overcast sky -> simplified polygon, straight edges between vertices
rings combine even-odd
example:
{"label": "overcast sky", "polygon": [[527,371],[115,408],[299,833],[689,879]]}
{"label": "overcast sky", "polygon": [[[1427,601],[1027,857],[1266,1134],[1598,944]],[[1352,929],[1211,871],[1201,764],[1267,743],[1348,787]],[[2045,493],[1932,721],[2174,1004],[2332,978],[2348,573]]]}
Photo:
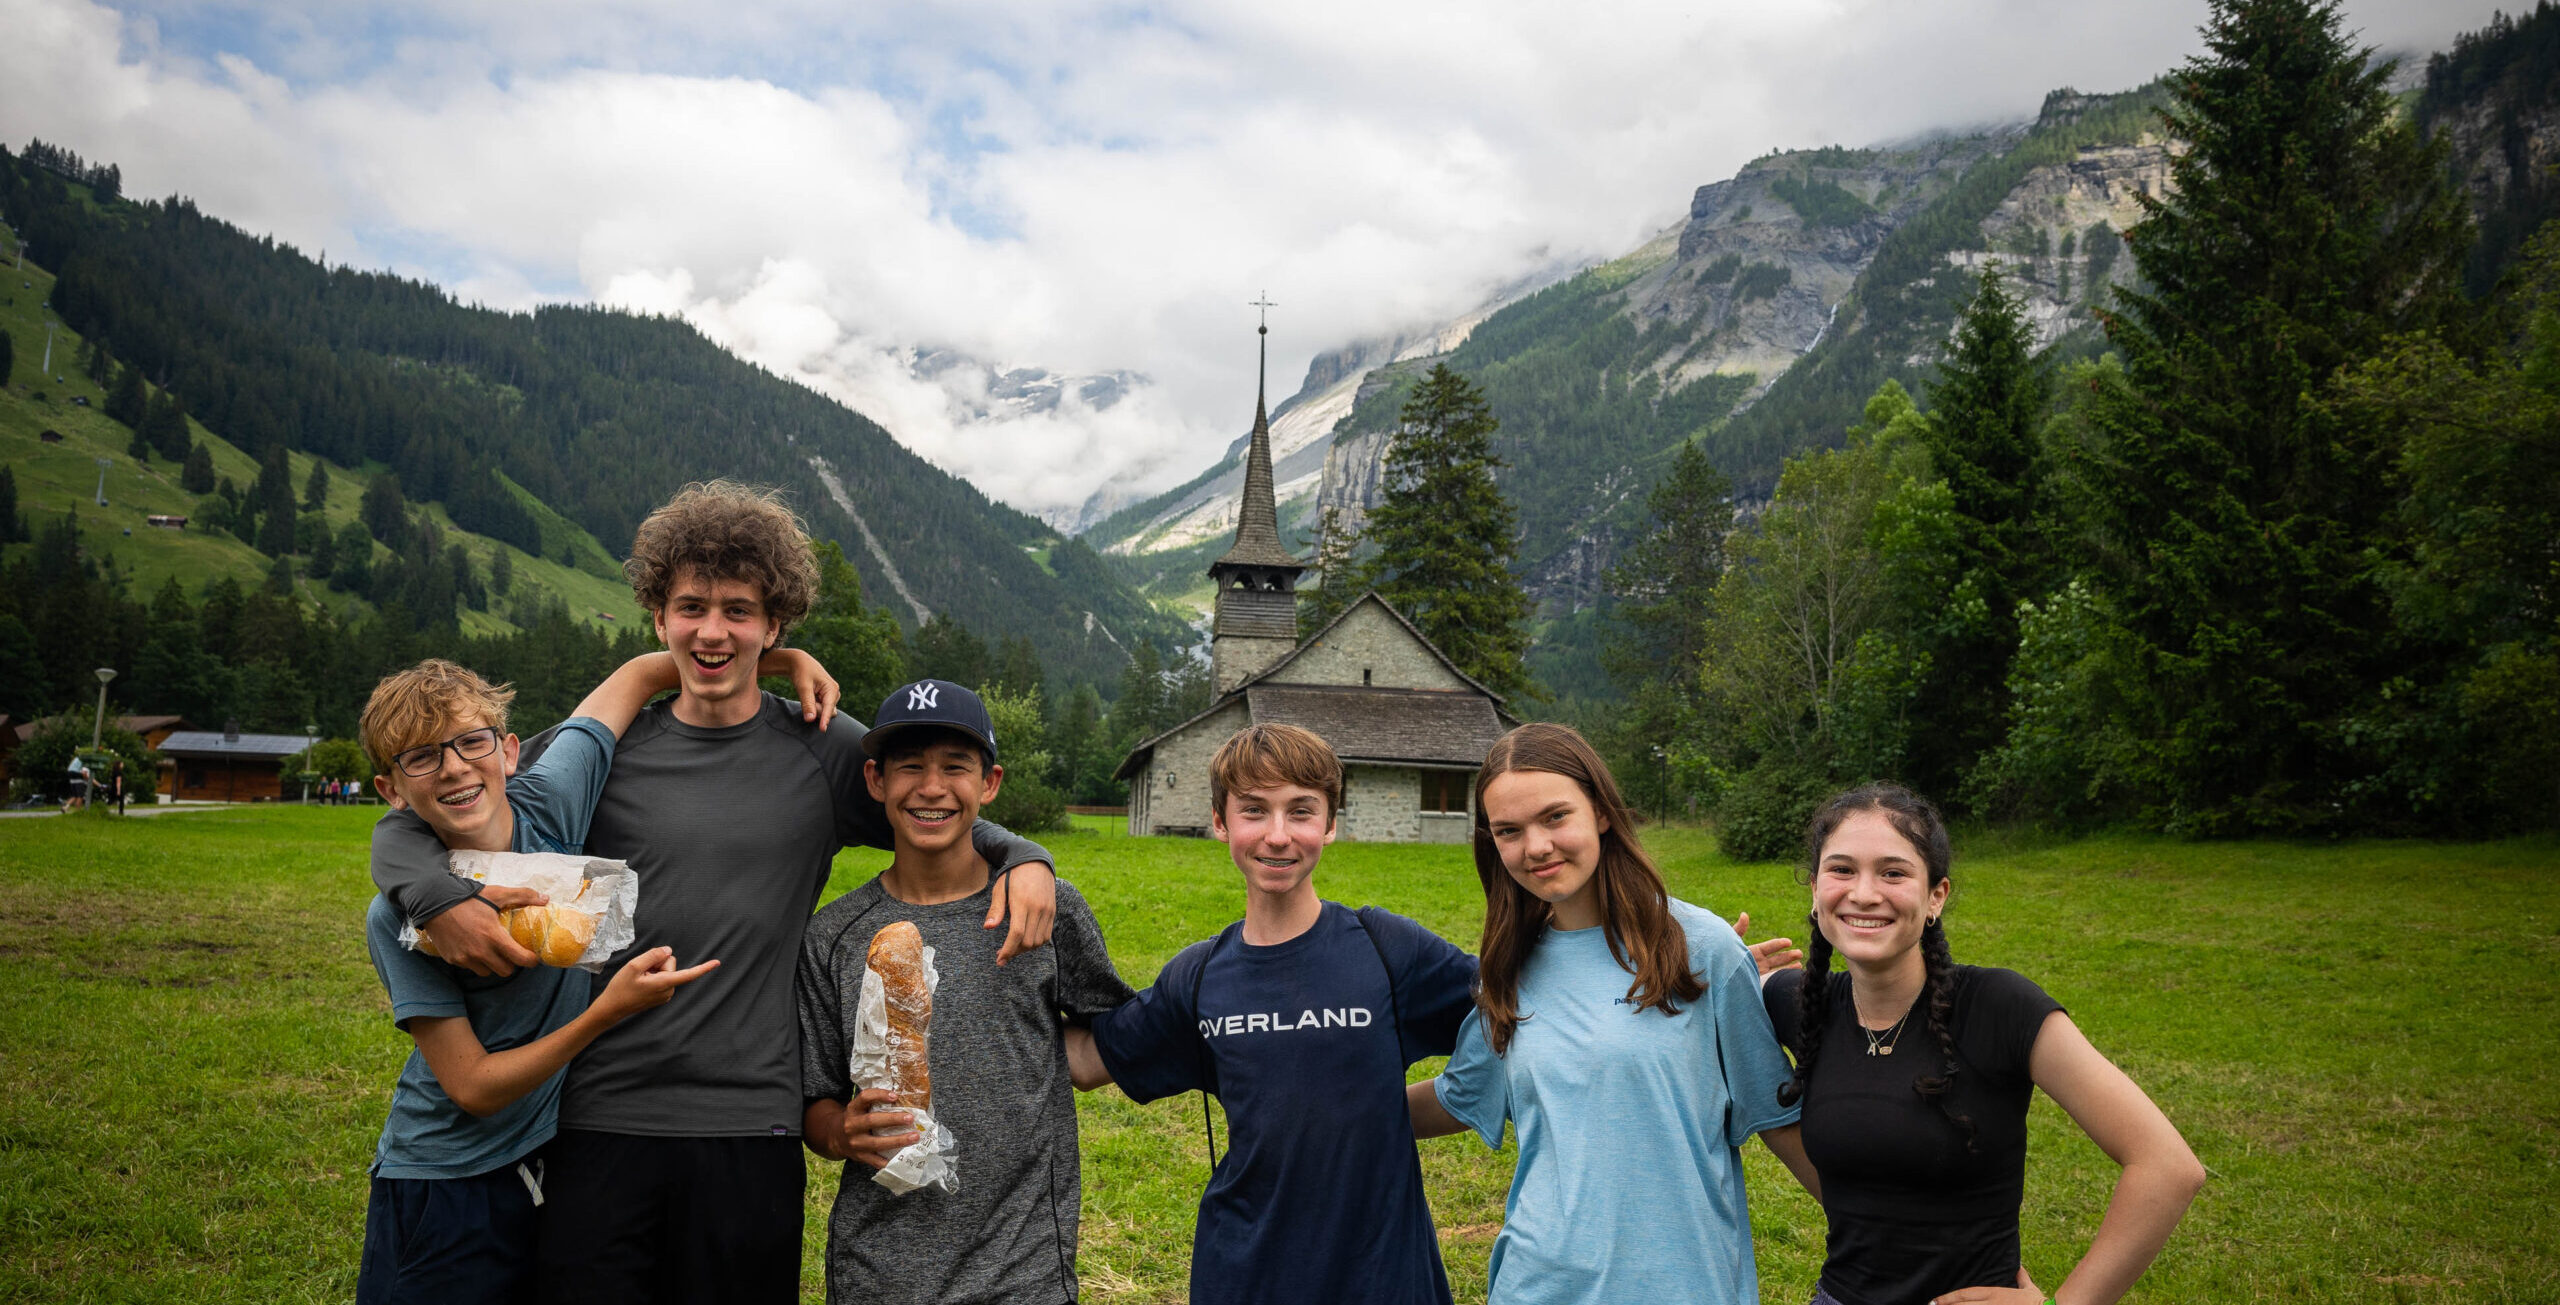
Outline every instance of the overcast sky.
{"label": "overcast sky", "polygon": [[[1451,317],[1538,266],[1619,254],[1683,214],[1691,191],[1771,149],[1850,144],[2031,116],[2047,89],[2120,90],[2165,70],[2195,49],[2203,3],[2064,0],[1544,3],[1427,0],[1149,5],[961,0],[922,5],[677,0],[450,0],[434,6],[283,0],[262,4],[0,0],[0,138],[16,149],[35,136],[122,166],[128,196],[193,195],[209,212],[340,262],[395,268],[499,308],[570,299],[681,313],[732,350],[851,402],[926,457],[1027,510],[1071,507],[1107,483],[1154,490],[1197,472],[1251,421],[1253,298],[1273,298],[1273,400],[1294,391],[1310,355],[1352,339]],[[1148,382],[1109,410],[991,416],[969,367],[918,375],[914,350],[949,349],[998,366],[1141,374]],[[2423,53],[2488,20],[2486,0],[2350,0],[2346,12],[2370,45]]]}

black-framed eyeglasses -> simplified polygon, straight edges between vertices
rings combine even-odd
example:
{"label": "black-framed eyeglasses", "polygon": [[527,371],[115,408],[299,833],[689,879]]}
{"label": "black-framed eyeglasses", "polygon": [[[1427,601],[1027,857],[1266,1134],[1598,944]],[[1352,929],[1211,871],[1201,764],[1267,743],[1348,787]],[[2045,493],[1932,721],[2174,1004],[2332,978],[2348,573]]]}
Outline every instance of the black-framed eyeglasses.
{"label": "black-framed eyeglasses", "polygon": [[473,761],[489,756],[497,747],[500,733],[492,726],[469,731],[437,744],[423,745],[396,754],[393,761],[401,772],[413,778],[424,777],[434,773],[442,766],[442,752],[449,748],[463,761]]}

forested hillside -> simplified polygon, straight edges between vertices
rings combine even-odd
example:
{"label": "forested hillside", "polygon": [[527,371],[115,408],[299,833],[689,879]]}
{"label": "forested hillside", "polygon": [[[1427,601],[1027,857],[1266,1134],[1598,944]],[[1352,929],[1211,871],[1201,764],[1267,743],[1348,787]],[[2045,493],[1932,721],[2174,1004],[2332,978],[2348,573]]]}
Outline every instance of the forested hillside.
{"label": "forested hillside", "polygon": [[458,304],[437,287],[385,274],[321,265],[288,246],[248,235],[179,198],[143,203],[111,199],[26,158],[0,154],[0,209],[24,236],[27,259],[58,274],[50,303],[65,325],[176,398],[203,427],[260,456],[273,447],[391,471],[409,501],[440,503],[457,526],[538,552],[546,504],[618,553],[645,512],[685,481],[723,476],[785,487],[818,534],[839,540],[872,594],[912,626],[919,611],[947,611],[986,636],[1028,638],[1062,679],[1113,682],[1133,641],[1178,642],[1184,631],[1121,584],[1083,548],[923,462],[858,413],[733,357],[681,322],[571,306],[508,314]]}

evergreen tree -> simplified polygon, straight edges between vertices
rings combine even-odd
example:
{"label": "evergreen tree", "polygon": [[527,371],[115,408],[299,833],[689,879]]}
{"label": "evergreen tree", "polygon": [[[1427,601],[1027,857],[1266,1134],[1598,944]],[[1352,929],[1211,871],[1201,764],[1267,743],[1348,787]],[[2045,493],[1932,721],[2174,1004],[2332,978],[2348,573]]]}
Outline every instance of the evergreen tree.
{"label": "evergreen tree", "polygon": [[260,551],[274,557],[295,552],[296,514],[286,450],[280,442],[267,447],[258,478],[253,483],[249,496],[258,513],[258,525],[253,543]]}
{"label": "evergreen tree", "polygon": [[140,369],[129,364],[114,367],[113,380],[104,399],[102,410],[109,418],[129,427],[139,427],[146,414],[148,397]]}
{"label": "evergreen tree", "polygon": [[27,536],[26,523],[18,516],[17,495],[13,471],[5,465],[0,465],[0,544],[23,541]]}
{"label": "evergreen tree", "polygon": [[[834,540],[817,540],[814,546],[820,581],[819,596],[810,613],[788,634],[789,645],[809,652],[838,679],[843,709],[865,720],[906,677],[900,630],[890,612],[864,603],[860,576]],[[507,553],[501,548],[497,561],[503,563]]]}
{"label": "evergreen tree", "polygon": [[362,521],[349,521],[339,527],[333,551],[335,565],[329,578],[330,585],[342,591],[361,594],[370,591],[374,539]]}
{"label": "evergreen tree", "polygon": [[2353,774],[2370,764],[2346,722],[2397,670],[2385,599],[2368,556],[2394,515],[2387,448],[2316,401],[2336,369],[2374,351],[2387,334],[2441,323],[2457,305],[2467,220],[2438,147],[2422,143],[2387,87],[2394,66],[2349,43],[2336,5],[2315,0],[2216,0],[2205,29],[2206,51],[2182,68],[2164,127],[2188,147],[2172,161],[2173,185],[2126,236],[2148,290],[2117,292],[2121,310],[2103,316],[2125,372],[2090,398],[2086,441],[2073,468],[2083,525],[2098,542],[2090,578],[2100,603],[2130,634],[2141,682],[2128,686],[2118,724],[2139,742],[2134,798],[2171,829],[2202,833],[2300,829],[2389,818],[2374,801],[2349,795]]}
{"label": "evergreen tree", "polygon": [[297,550],[306,557],[305,573],[317,580],[327,580],[334,572],[336,565],[336,534],[330,527],[324,515],[316,511],[305,511],[297,521]]}
{"label": "evergreen tree", "polygon": [[1407,616],[1458,668],[1499,694],[1531,690],[1525,664],[1531,603],[1509,567],[1516,548],[1516,513],[1492,478],[1502,463],[1490,449],[1497,423],[1477,387],[1443,364],[1434,366],[1405,403],[1385,470],[1382,502],[1369,516],[1363,537],[1378,550],[1373,564],[1381,597]]}
{"label": "evergreen tree", "polygon": [[2035,354],[2033,332],[1997,266],[1984,270],[1930,392],[1932,408],[1918,435],[1946,489],[1957,539],[1952,590],[1921,595],[1905,617],[1910,647],[1929,656],[1929,670],[1918,695],[1908,778],[1924,791],[1951,795],[1981,755],[1999,744],[2008,720],[2007,673],[2018,642],[2017,604],[2044,596],[2054,584],[2041,491],[2047,472],[2042,433],[2052,404],[2053,380]]}
{"label": "evergreen tree", "polygon": [[321,510],[326,508],[330,479],[326,459],[315,457],[303,491],[302,506],[306,511]]}
{"label": "evergreen tree", "polygon": [[154,450],[147,433],[148,425],[147,420],[132,427],[132,435],[125,455],[140,465],[147,466],[150,456]]}
{"label": "evergreen tree", "polygon": [[205,494],[213,491],[215,479],[210,452],[202,442],[192,442],[188,448],[180,475],[181,489],[192,494]]}
{"label": "evergreen tree", "polygon": [[1366,590],[1366,578],[1355,557],[1360,536],[1343,522],[1340,506],[1327,506],[1320,519],[1314,566],[1320,582],[1311,587],[1302,584],[1298,591],[1298,628],[1302,640],[1325,627]]}
{"label": "evergreen tree", "polygon": [[975,689],[987,683],[992,661],[985,643],[947,611],[936,613],[918,629],[909,647],[907,679],[937,678]]}
{"label": "evergreen tree", "polygon": [[138,433],[139,438],[162,457],[171,461],[181,461],[189,455],[190,439],[184,407],[173,393],[163,390],[154,396],[147,408],[143,424]]}
{"label": "evergreen tree", "polygon": [[1694,681],[1705,643],[1705,629],[1716,585],[1724,570],[1726,541],[1735,523],[1730,483],[1694,440],[1682,443],[1669,468],[1647,498],[1651,531],[1628,550],[1608,574],[1609,588],[1618,601],[1613,613],[1625,632],[1611,644],[1608,659],[1613,675],[1632,691],[1650,683]]}
{"label": "evergreen tree", "polygon": [[[1730,483],[1695,441],[1684,441],[1646,502],[1652,529],[1626,552],[1606,577],[1616,604],[1609,610],[1614,624],[1602,648],[1602,664],[1623,694],[1624,707],[1607,733],[1617,755],[1647,764],[1629,768],[1630,793],[1652,810],[1668,814],[1690,796],[1661,759],[1689,727],[1717,581],[1724,571],[1726,542],[1735,522]],[[1653,781],[1647,793],[1638,777]]]}
{"label": "evergreen tree", "polygon": [[503,598],[509,594],[513,586],[513,575],[512,550],[502,545],[492,550],[489,577],[489,588],[494,595]]}
{"label": "evergreen tree", "polygon": [[1010,635],[1001,640],[991,671],[991,682],[1009,692],[1017,694],[1030,694],[1037,698],[1045,698],[1045,676],[1036,651],[1030,640],[1019,635]]}
{"label": "evergreen tree", "polygon": [[1152,643],[1141,641],[1122,670],[1119,694],[1110,711],[1110,732],[1120,752],[1160,732],[1175,721],[1167,719],[1168,698],[1161,655]]}
{"label": "evergreen tree", "polygon": [[406,542],[406,506],[397,475],[387,473],[373,477],[360,500],[359,517],[374,539],[395,550],[402,548]]}

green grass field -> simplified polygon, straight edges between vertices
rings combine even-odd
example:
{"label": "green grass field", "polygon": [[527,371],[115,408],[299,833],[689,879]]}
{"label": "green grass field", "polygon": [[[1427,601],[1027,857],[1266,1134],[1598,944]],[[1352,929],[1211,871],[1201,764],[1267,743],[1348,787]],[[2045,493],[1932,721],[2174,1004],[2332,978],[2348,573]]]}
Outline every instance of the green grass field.
{"label": "green grass field", "polygon": [[[1958,959],[2020,968],[2064,1001],[2087,1032],[2161,1102],[2211,1170],[2212,1182],[2134,1299],[2150,1302],[2546,1302],[2560,1299],[2560,1078],[2548,1066],[2560,1042],[2558,843],[2280,845],[2110,839],[1990,849],[1960,860],[1950,929]],[[359,939],[366,812],[269,808],[118,821],[87,819],[0,820],[0,1301],[339,1301],[352,1294],[371,1145],[406,1042],[391,1026]],[[1085,1294],[1096,1300],[1180,1300],[1193,1202],[1206,1171],[1196,1096],[1138,1108],[1109,1090],[1083,1098]],[[1240,899],[1218,845],[1120,837],[1093,819],[1051,844],[1100,917],[1125,977],[1141,985],[1180,947],[1231,919]],[[2115,1171],[2056,1109],[2038,1099],[2024,1225],[2028,1265],[2050,1289],[2094,1229]],[[1458,849],[1342,844],[1319,872],[1329,898],[1394,906],[1471,948],[1481,909],[1471,869]],[[1459,1299],[1477,1300],[1509,1173],[1509,1155],[1451,1138],[1424,1146],[1426,1175]],[[1725,914],[1745,908],[1764,923],[1801,915],[1801,896],[1783,867],[1728,863],[1702,832],[1669,828],[1650,835],[1679,895]],[[1822,1243],[1819,1211],[1757,1147],[1746,1153],[1765,1299],[1792,1305],[1809,1294]],[[812,1163],[808,1295],[835,1173]],[[831,895],[875,873],[881,854],[841,857]]]}

